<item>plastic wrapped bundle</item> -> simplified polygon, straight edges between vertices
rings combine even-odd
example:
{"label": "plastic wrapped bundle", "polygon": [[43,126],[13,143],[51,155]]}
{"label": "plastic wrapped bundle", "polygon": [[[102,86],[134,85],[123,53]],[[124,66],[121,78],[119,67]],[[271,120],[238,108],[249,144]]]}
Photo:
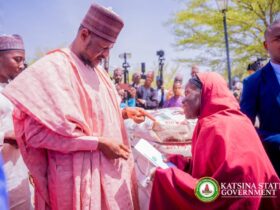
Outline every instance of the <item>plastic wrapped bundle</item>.
{"label": "plastic wrapped bundle", "polygon": [[136,143],[139,138],[145,139],[149,141],[159,150],[165,154],[180,154],[186,156],[191,156],[191,146],[190,146],[194,128],[196,124],[196,120],[186,120],[182,108],[174,107],[176,108],[171,108],[161,109],[148,112],[157,120],[155,122],[147,118],[144,123],[138,124],[134,123],[132,120],[126,121],[126,127],[131,140]]}
{"label": "plastic wrapped bundle", "polygon": [[158,121],[154,122],[152,129],[156,134],[158,138],[159,141],[163,143],[172,141],[175,142],[182,142],[187,141],[191,139],[193,134],[193,128],[195,124],[186,120],[182,121],[184,122],[180,122],[173,120],[167,120],[165,121]]}
{"label": "plastic wrapped bundle", "polygon": [[[133,120],[126,120],[125,123],[128,134],[132,145],[136,145],[138,141],[142,138],[146,140],[162,153],[163,155],[172,154],[179,154],[187,157],[191,157],[191,140],[193,133],[194,128],[196,124],[196,120],[186,120],[182,108],[166,108],[148,112],[157,120],[153,121],[147,118],[144,123],[138,124],[134,123]],[[149,202],[146,201],[150,199],[151,187],[151,183],[147,182],[150,176],[150,172],[156,167],[147,159],[133,148],[132,150],[135,162],[136,175],[137,173],[140,206],[142,210],[148,210],[149,206]]]}

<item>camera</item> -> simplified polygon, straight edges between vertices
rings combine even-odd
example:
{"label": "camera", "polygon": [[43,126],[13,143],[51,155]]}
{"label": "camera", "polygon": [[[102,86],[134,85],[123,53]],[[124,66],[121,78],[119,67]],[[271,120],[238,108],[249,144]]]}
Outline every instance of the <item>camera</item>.
{"label": "camera", "polygon": [[145,79],[144,80],[146,79],[146,75],[145,74],[141,74],[141,79]]}
{"label": "camera", "polygon": [[145,70],[145,63],[143,63],[145,62],[141,63],[141,70],[142,74],[141,75],[141,79],[146,79]]}
{"label": "camera", "polygon": [[164,57],[164,51],[162,50],[160,50],[156,52],[156,55],[160,57]]}

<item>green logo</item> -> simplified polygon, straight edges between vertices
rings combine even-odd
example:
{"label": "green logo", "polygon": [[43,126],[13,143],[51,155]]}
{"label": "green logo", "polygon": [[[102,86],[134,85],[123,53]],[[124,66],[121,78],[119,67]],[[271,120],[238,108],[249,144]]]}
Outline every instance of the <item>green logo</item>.
{"label": "green logo", "polygon": [[199,180],[195,188],[195,194],[198,199],[203,202],[211,202],[215,200],[219,195],[220,191],[220,187],[217,181],[214,179],[210,177],[204,177],[200,179]]}

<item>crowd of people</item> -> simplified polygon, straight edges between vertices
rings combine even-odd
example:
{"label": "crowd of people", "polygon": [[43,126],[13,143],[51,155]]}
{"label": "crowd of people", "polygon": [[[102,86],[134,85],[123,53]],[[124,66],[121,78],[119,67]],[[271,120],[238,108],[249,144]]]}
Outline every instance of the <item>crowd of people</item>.
{"label": "crowd of people", "polygon": [[[140,210],[134,163],[131,147],[123,121],[130,118],[136,123],[142,123],[149,115],[146,110],[175,107],[181,107],[187,119],[198,119],[192,139],[192,158],[185,158],[180,155],[165,157],[176,166],[165,169],[158,168],[152,175],[153,181],[150,203],[150,210],[165,209],[264,209],[279,209],[280,203],[280,52],[280,21],[276,21],[266,28],[264,45],[271,58],[267,64],[245,79],[242,88],[237,85],[242,94],[237,95],[228,89],[226,82],[219,74],[212,72],[200,73],[197,65],[192,65],[191,78],[183,87],[183,74],[175,75],[171,91],[165,89],[163,79],[157,75],[154,87],[155,72],[149,71],[142,80],[140,73],[133,73],[131,85],[123,83],[123,71],[119,67],[113,71],[113,81],[106,71],[99,65],[101,60],[107,57],[124,25],[123,20],[113,11],[97,4],[92,4],[81,22],[74,40],[69,47],[53,50],[30,66],[25,70],[25,51],[23,39],[18,35],[0,35],[0,151],[0,209],[25,210],[52,210],[87,209],[91,210],[116,209]],[[228,198],[219,197],[211,202],[205,203],[195,197],[195,189],[198,181],[204,177],[211,177],[221,183],[276,183],[278,187],[273,197],[253,196],[244,196]],[[254,127],[257,117],[259,122],[258,128]],[[253,70],[252,64],[248,69]]]}
{"label": "crowd of people", "polygon": [[[156,78],[155,87],[153,87],[154,78],[155,78],[154,71],[150,71],[146,74],[144,79],[141,79],[141,75],[137,72],[132,75],[132,80],[131,84],[127,84],[123,83],[123,69],[117,68],[113,71],[113,75],[112,79],[114,82],[119,95],[121,97],[121,101],[120,108],[129,107],[140,107],[149,110],[163,108],[178,107],[182,107],[183,91],[183,75],[179,74],[175,76],[173,82],[172,89],[169,90],[164,87],[163,79],[158,76]],[[198,68],[195,64],[196,69],[198,73]]]}

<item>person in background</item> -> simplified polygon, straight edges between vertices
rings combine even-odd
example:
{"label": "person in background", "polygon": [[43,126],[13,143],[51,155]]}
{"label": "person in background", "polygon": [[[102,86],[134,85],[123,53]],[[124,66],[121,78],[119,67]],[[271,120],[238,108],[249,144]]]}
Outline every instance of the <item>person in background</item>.
{"label": "person in background", "polygon": [[267,27],[264,36],[265,39],[264,46],[270,56],[270,61],[262,68],[243,80],[243,90],[240,104],[242,112],[246,114],[254,125],[257,117],[259,121],[259,127],[257,130],[268,155],[279,177],[280,175],[280,41],[279,37],[280,31],[280,20],[277,20]]}
{"label": "person in background", "polygon": [[198,65],[194,64],[193,64],[191,68],[191,77],[195,76],[198,72],[199,74],[199,69]]}
{"label": "person in background", "polygon": [[[181,74],[177,74],[174,78],[173,84],[172,87],[174,86],[174,84],[178,82],[182,84],[180,85],[183,85],[183,75]],[[169,90],[168,89],[166,96],[166,101],[171,99],[174,95],[173,90],[173,88]],[[181,96],[185,95],[183,93],[183,89],[181,92]]]}
{"label": "person in background", "polygon": [[115,85],[118,85],[122,83],[123,74],[123,70],[120,68],[116,68],[113,72],[113,78]]}
{"label": "person in background", "polygon": [[120,101],[116,89],[107,72],[99,65],[101,60],[108,57],[110,50],[114,45],[119,34],[124,25],[123,20],[112,10],[97,4],[92,4],[83,19],[74,40],[68,48],[54,50],[30,66],[6,87],[3,94],[9,98],[16,107],[13,115],[14,119],[15,132],[20,150],[33,178],[35,186],[35,207],[39,210],[44,210],[48,209],[57,210],[84,209],[90,210],[105,209],[111,209],[118,210],[122,209],[131,210],[139,209],[136,177],[134,169],[134,162],[123,120],[130,118],[139,123],[144,121],[144,111],[140,109],[127,108],[120,110],[119,105]]}
{"label": "person in background", "polygon": [[158,103],[159,105],[158,99],[157,90],[153,88],[151,86],[154,79],[154,72],[150,71],[148,72],[147,72],[145,81],[144,85],[141,86],[137,89],[136,94],[136,105],[137,107],[141,107],[145,109],[154,109],[158,108]]}
{"label": "person in background", "polygon": [[127,107],[127,103],[126,98],[126,96],[127,98],[126,93],[124,89],[121,89],[117,87],[116,86],[117,90],[117,91],[121,99],[120,108],[122,108],[122,109],[126,107]]}
{"label": "person in background", "polygon": [[248,76],[249,76],[254,73],[258,70],[262,68],[264,66],[263,64],[263,60],[266,60],[264,59],[258,58],[255,62],[248,64],[247,70],[248,74]]}
{"label": "person in background", "polygon": [[166,100],[166,96],[168,91],[165,88],[164,90],[164,85],[163,81],[164,83],[163,79],[160,78],[160,76],[157,76],[156,79],[157,93],[159,105],[158,108],[162,108],[164,104],[164,103]]}
{"label": "person in background", "polygon": [[232,79],[232,87],[234,87],[236,83],[240,82],[240,78],[238,76],[234,76]]}
{"label": "person in background", "polygon": [[132,78],[132,82],[131,86],[137,90],[138,88],[139,86],[140,88],[140,83],[141,77],[140,73],[136,72],[134,74],[133,72]]}
{"label": "person in background", "polygon": [[233,94],[236,99],[238,102],[239,104],[240,100],[243,87],[243,83],[239,81],[238,83],[237,81],[233,87]]}
{"label": "person in background", "polygon": [[126,84],[121,84],[116,86],[117,91],[121,99],[120,108],[131,107],[135,107],[136,105],[136,91],[133,87]]}
{"label": "person in background", "polygon": [[135,92],[135,88],[132,87],[127,84],[122,83],[123,75],[123,70],[120,68],[116,68],[114,71],[113,75],[113,79],[115,83],[115,86],[119,95],[121,98],[121,102],[120,107],[123,108],[128,106],[131,107],[135,107],[136,105]]}
{"label": "person in background", "polygon": [[177,74],[174,78],[173,84],[177,82],[181,83],[183,86],[183,75],[181,74]]}
{"label": "person in background", "polygon": [[[28,170],[23,160],[14,135],[14,129],[12,115],[14,107],[7,97],[0,93],[0,148],[4,163],[3,167],[6,174],[7,186],[9,201],[9,208],[12,210],[28,210],[33,209],[33,188],[30,184]],[[20,35],[0,35],[0,92],[1,91],[25,69],[25,52],[23,40]]]}
{"label": "person in background", "polygon": [[173,84],[173,98],[172,96],[169,100],[165,101],[163,108],[174,107],[182,107],[182,102],[184,97],[182,95],[182,83],[178,81]]}
{"label": "person in background", "polygon": [[136,107],[136,90],[135,88],[130,86],[127,92],[128,92],[129,97],[128,98],[127,103],[128,107]]}
{"label": "person in background", "polygon": [[243,86],[241,82],[240,83],[240,78],[238,76],[234,76],[232,79],[232,91],[234,96],[239,103],[240,99],[240,98],[242,90],[242,86]]}

